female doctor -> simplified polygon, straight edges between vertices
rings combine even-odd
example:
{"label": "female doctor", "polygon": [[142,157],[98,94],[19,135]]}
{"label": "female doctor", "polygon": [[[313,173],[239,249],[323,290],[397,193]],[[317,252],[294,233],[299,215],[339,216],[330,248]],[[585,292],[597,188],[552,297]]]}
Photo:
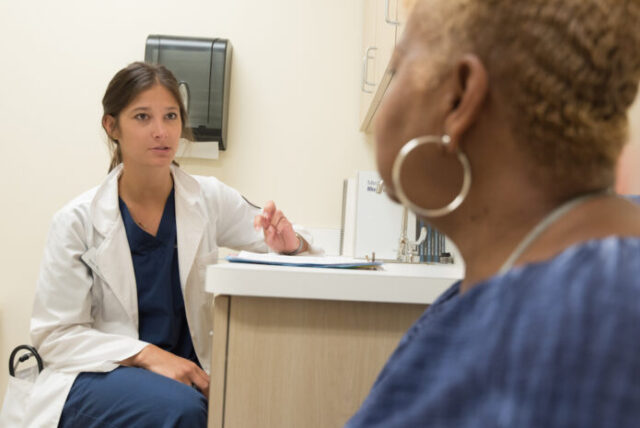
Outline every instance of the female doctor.
{"label": "female doctor", "polygon": [[70,202],[54,216],[38,282],[31,326],[32,341],[45,361],[45,368],[36,381],[24,426],[51,427],[206,427],[212,320],[210,316],[211,295],[204,291],[205,266],[216,262],[218,246],[264,252],[269,250],[290,255],[310,250],[309,240],[302,237],[271,201],[262,212],[247,203],[239,193],[213,178],[189,176],[173,162],[180,137],[186,133],[187,115],[179,96],[177,80],[165,67],[136,62],[118,72],[109,84],[103,99],[104,113],[102,123],[112,146],[111,171],[101,185]]}

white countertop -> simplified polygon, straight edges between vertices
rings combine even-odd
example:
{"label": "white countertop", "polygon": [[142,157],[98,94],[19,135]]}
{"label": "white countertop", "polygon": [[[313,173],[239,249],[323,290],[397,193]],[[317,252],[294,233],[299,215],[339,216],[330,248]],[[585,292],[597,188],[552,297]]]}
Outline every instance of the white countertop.
{"label": "white countertop", "polygon": [[462,267],[457,265],[410,265],[389,263],[382,266],[382,270],[333,269],[277,266],[238,263],[225,263],[208,266],[205,288],[208,292],[225,295],[354,301],[429,304],[463,275]]}

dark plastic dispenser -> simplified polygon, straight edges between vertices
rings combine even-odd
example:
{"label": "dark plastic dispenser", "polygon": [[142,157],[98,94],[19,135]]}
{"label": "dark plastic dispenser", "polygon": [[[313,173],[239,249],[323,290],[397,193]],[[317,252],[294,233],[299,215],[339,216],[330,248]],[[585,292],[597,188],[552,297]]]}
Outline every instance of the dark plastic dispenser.
{"label": "dark plastic dispenser", "polygon": [[173,72],[180,83],[180,89],[188,111],[190,124],[196,141],[217,141],[220,150],[225,150],[227,146],[227,125],[230,71],[232,47],[228,40],[223,39],[196,38],[159,35],[149,35],[146,40],[145,57],[145,62],[163,65]]}

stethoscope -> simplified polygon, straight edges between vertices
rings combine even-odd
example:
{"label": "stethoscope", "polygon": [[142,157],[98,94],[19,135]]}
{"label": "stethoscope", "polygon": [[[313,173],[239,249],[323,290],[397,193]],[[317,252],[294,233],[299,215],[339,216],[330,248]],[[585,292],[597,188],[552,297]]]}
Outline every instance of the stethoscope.
{"label": "stethoscope", "polygon": [[[15,377],[15,370],[19,364],[24,362],[33,356],[36,358],[39,373],[43,370],[43,363],[42,359],[35,348],[29,345],[19,345],[14,349],[10,355],[9,362],[9,372],[12,377]],[[18,362],[14,364],[15,357],[20,350],[25,350],[28,352],[18,358]]]}

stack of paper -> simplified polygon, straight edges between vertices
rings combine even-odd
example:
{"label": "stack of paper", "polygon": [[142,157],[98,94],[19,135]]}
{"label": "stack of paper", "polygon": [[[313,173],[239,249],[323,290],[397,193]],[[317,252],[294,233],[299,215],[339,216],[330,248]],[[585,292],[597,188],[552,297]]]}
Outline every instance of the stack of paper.
{"label": "stack of paper", "polygon": [[315,257],[307,256],[289,256],[270,253],[255,253],[246,251],[242,251],[236,256],[229,256],[226,258],[229,262],[238,263],[249,263],[288,266],[331,268],[355,268],[372,267],[381,265],[382,263],[378,261],[374,262],[355,258],[336,256]]}

